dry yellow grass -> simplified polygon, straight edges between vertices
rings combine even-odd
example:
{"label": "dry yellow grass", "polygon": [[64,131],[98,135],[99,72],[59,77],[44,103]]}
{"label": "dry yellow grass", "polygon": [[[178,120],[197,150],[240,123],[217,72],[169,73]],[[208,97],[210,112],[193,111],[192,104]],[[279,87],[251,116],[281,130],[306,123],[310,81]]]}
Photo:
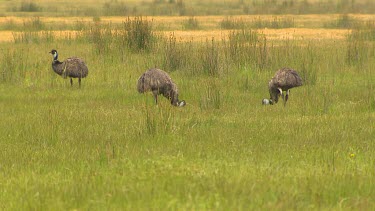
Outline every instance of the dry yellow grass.
{"label": "dry yellow grass", "polygon": [[13,35],[12,33],[14,32],[10,31],[0,31],[0,42],[9,42],[13,41]]}
{"label": "dry yellow grass", "polygon": [[[345,36],[351,31],[344,29],[334,29],[310,28],[327,21],[335,20],[340,16],[337,14],[329,14],[327,15],[289,15],[277,16],[278,17],[288,17],[294,19],[297,28],[275,29],[265,29],[259,30],[259,32],[265,34],[268,40],[273,40],[287,39],[308,40],[341,39],[345,39]],[[146,19],[152,21],[156,29],[163,29],[159,32],[169,36],[172,32],[178,40],[185,41],[205,41],[208,39],[221,39],[226,36],[231,31],[218,29],[219,23],[228,16],[199,16],[193,17],[198,20],[203,30],[192,31],[182,30],[182,23],[190,17],[180,16],[176,17],[166,16],[155,16],[153,17],[143,17]],[[55,24],[59,23],[67,25],[76,23],[77,22],[90,23],[94,22],[92,17],[40,17],[41,21],[48,24]],[[232,16],[229,18],[245,21],[251,21],[260,18],[263,20],[271,20],[276,17],[275,15],[245,15],[241,16]],[[0,17],[0,25],[10,21],[16,24],[20,24],[30,20],[30,17]],[[101,23],[111,23],[118,24],[123,22],[129,17],[101,17]],[[9,42],[13,40],[12,31],[0,31],[0,42]],[[366,21],[375,20],[375,15],[350,15],[359,20]],[[56,36],[61,36],[68,33],[73,34],[77,32],[71,31],[63,31],[59,32],[56,32]]]}
{"label": "dry yellow grass", "polygon": [[[305,25],[308,23],[318,23],[330,21],[337,19],[341,14],[314,14],[310,15],[242,15],[230,16],[229,18],[246,21],[251,21],[260,18],[263,20],[271,20],[276,17],[281,18],[293,18],[295,22],[298,27],[312,27],[309,25]],[[179,24],[188,19],[190,17],[184,16],[153,16],[151,17],[144,17],[145,19],[154,21],[152,22],[157,25],[161,24],[166,25],[170,25]],[[92,17],[40,17],[40,20],[47,23],[57,23],[61,22],[68,23],[73,23],[77,21],[90,22],[94,21]],[[217,27],[218,23],[224,19],[229,17],[227,16],[194,16],[195,19],[204,26],[212,26]],[[16,23],[21,23],[25,21],[30,20],[30,17],[17,17],[10,16],[6,17],[0,17],[0,24],[10,20],[14,21]],[[364,21],[375,20],[375,14],[349,14],[349,16],[359,20]],[[114,17],[101,17],[101,22],[121,23],[125,21],[128,17],[123,16],[121,17],[118,16]]]}
{"label": "dry yellow grass", "polygon": [[[259,30],[259,32],[265,35],[268,40],[283,40],[287,39],[294,40],[327,40],[332,39],[339,40],[344,39],[349,32],[349,30],[339,29],[315,29],[293,28],[286,29],[267,29]],[[180,30],[176,31],[168,31],[158,32],[166,36],[174,35],[178,41],[183,41],[181,42],[190,41],[199,42],[213,39],[218,40],[227,37],[231,30],[221,30],[199,31],[185,31]],[[0,31],[0,42],[13,42],[13,33],[18,33],[20,32],[4,31]],[[56,37],[65,37],[68,35],[73,36],[79,32],[75,31],[64,30],[66,31],[55,31],[54,33]]]}
{"label": "dry yellow grass", "polygon": [[[349,32],[348,30],[340,29],[316,29],[294,28],[288,28],[286,29],[264,29],[257,31],[265,35],[267,39],[272,40],[283,40],[287,39],[300,40],[320,40],[335,39],[337,40],[344,39]],[[165,35],[173,34],[178,40],[185,41],[205,41],[213,38],[217,40],[227,36],[232,30],[221,30],[199,31],[183,31],[172,31],[164,32]]]}

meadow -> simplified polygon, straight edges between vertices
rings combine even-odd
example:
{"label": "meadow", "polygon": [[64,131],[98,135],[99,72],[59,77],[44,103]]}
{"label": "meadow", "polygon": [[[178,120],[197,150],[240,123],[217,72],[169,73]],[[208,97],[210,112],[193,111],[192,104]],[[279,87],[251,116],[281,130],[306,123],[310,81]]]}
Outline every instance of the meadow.
{"label": "meadow", "polygon": [[[373,210],[375,206],[375,35],[374,14],[337,14],[275,15],[265,14],[230,16],[223,14],[215,16],[104,16],[105,10],[99,6],[94,10],[83,6],[78,8],[88,11],[97,11],[95,15],[78,16],[59,8],[55,10],[62,13],[49,17],[48,0],[36,2],[40,9],[33,12],[34,16],[18,9],[20,4],[0,4],[4,17],[0,17],[0,169],[0,210],[225,210],[293,209],[328,210]],[[173,107],[166,99],[160,97],[159,106],[155,105],[151,94],[139,94],[136,90],[136,83],[139,76],[152,66],[166,70],[178,85],[181,99],[187,100],[184,108]],[[304,86],[292,89],[287,105],[262,106],[261,99],[269,97],[267,84],[278,68],[289,67],[296,69],[304,80]],[[60,61],[74,55],[84,58],[89,68],[89,76],[83,80],[81,89],[75,79],[73,85],[53,72],[51,67],[52,57],[48,52],[57,48]]]}

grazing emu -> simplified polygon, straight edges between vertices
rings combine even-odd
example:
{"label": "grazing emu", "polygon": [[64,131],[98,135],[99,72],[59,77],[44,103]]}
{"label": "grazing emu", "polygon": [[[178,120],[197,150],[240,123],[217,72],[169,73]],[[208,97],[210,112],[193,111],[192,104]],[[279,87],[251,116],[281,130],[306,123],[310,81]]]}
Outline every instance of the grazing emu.
{"label": "grazing emu", "polygon": [[165,71],[159,69],[153,68],[152,68],[143,73],[138,80],[137,85],[137,89],[139,93],[144,93],[150,91],[152,92],[155,100],[156,104],[158,103],[158,95],[162,94],[165,97],[170,100],[172,105],[182,107],[186,104],[184,100],[180,101],[178,98],[178,90],[176,85]]}
{"label": "grazing emu", "polygon": [[[302,86],[302,80],[301,78],[296,71],[290,68],[281,68],[276,72],[274,76],[269,82],[269,86],[270,100],[266,99],[263,99],[262,104],[266,105],[267,104],[271,104],[271,105],[278,102],[278,101],[280,94],[284,102],[284,106],[285,106],[290,92],[289,90],[294,87]],[[283,91],[286,91],[286,95],[284,99],[284,96]]]}
{"label": "grazing emu", "polygon": [[85,78],[88,74],[88,69],[85,63],[81,58],[73,57],[69,58],[62,62],[61,63],[58,59],[58,54],[56,50],[52,50],[50,53],[53,55],[53,59],[52,66],[54,72],[63,77],[63,78],[70,77],[70,82],[72,87],[73,83],[72,77],[73,78],[78,78],[79,86],[80,88],[81,84],[81,78]]}

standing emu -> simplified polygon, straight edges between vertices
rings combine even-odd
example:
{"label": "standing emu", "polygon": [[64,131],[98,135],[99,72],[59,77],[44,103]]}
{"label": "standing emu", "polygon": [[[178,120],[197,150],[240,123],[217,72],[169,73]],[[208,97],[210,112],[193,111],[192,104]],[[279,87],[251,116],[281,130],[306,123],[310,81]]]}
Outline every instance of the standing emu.
{"label": "standing emu", "polygon": [[152,92],[155,100],[156,104],[158,103],[158,95],[162,94],[165,97],[170,100],[172,105],[182,107],[186,104],[184,100],[180,101],[178,98],[178,90],[176,85],[165,71],[159,69],[153,68],[152,68],[143,73],[138,80],[137,85],[137,89],[139,93],[144,93],[150,91]]}
{"label": "standing emu", "polygon": [[[296,71],[290,68],[281,68],[275,73],[274,77],[270,80],[268,85],[269,89],[270,96],[270,100],[266,99],[263,99],[262,103],[265,104],[271,104],[271,105],[278,102],[278,101],[280,94],[284,102],[284,107],[286,104],[290,91],[290,89],[295,87],[302,86],[302,80],[301,78]],[[286,95],[284,99],[284,96],[283,91],[286,91]]]}
{"label": "standing emu", "polygon": [[73,84],[73,79],[71,78],[78,78],[79,86],[80,88],[81,84],[81,78],[85,78],[88,74],[88,68],[85,63],[82,59],[77,57],[73,57],[69,58],[62,62],[61,63],[58,59],[58,54],[56,50],[53,50],[50,52],[53,56],[53,60],[52,65],[53,71],[64,78],[65,78],[69,77],[70,79],[71,87]]}

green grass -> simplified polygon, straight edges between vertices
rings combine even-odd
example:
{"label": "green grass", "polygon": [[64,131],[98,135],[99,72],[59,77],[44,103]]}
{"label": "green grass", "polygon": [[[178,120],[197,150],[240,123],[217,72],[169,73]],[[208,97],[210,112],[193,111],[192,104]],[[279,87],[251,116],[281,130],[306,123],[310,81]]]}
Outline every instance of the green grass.
{"label": "green grass", "polygon": [[[0,68],[0,135],[0,208],[4,210],[63,210],[72,209],[89,210],[122,209],[131,210],[154,209],[203,210],[294,209],[336,210],[347,209],[373,209],[375,190],[375,135],[374,56],[374,42],[368,39],[362,40],[359,32],[344,41],[326,41],[322,43],[294,40],[270,41],[253,31],[234,32],[224,41],[211,40],[199,43],[184,43],[156,38],[153,45],[146,51],[137,52],[118,43],[131,39],[102,29],[102,33],[89,30],[77,39],[48,39],[42,34],[30,34],[32,42],[20,39],[17,43],[1,43]],[[136,90],[136,80],[147,68],[165,65],[166,57],[182,61],[172,69],[166,69],[179,87],[180,97],[188,103],[185,108],[175,108],[165,99],[161,98],[159,106],[155,106],[151,94],[139,95]],[[261,100],[268,96],[267,83],[277,69],[287,65],[300,71],[307,83],[303,86],[292,90],[286,108],[281,103],[273,106],[261,106]],[[81,90],[75,79],[73,87],[51,70],[51,55],[47,53],[53,48],[57,49],[61,60],[74,55],[83,56],[89,67],[89,77],[82,80]],[[366,43],[358,53],[351,39]],[[165,49],[177,49],[178,56],[166,55]],[[356,61],[353,51],[362,56]],[[233,46],[239,58],[234,58]],[[255,55],[250,59],[246,54]],[[232,39],[230,46],[227,39]]]}

